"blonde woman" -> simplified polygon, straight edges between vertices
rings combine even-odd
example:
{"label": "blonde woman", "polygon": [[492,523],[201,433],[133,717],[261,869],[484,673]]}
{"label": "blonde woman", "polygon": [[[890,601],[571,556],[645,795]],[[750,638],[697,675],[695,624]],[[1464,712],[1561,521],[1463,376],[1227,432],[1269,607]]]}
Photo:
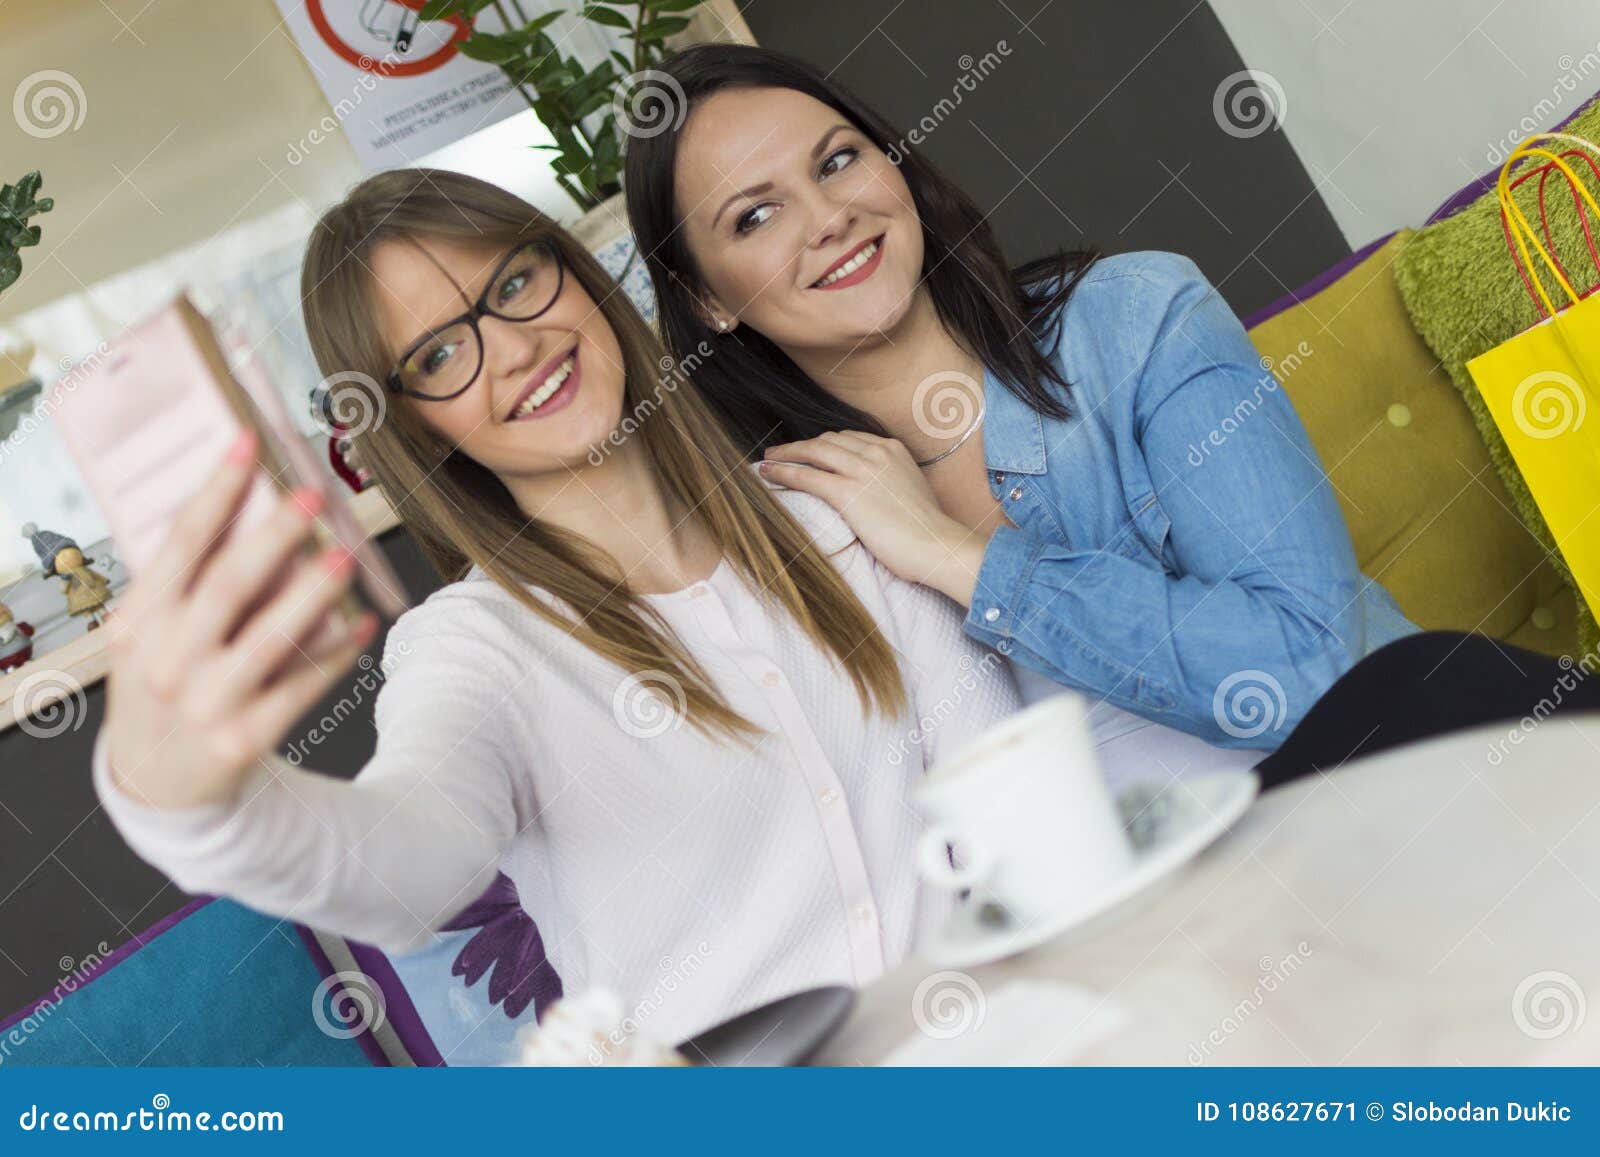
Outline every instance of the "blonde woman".
{"label": "blonde woman", "polygon": [[489,184],[443,172],[410,169],[365,180],[315,228],[303,271],[304,316],[321,371],[366,373],[390,390],[384,419],[359,435],[360,453],[447,584],[401,618],[386,638],[375,756],[351,782],[320,775],[273,755],[289,727],[329,689],[374,635],[371,622],[309,654],[327,610],[349,584],[348,561],[290,561],[310,519],[294,499],[248,539],[224,533],[245,486],[251,446],[237,447],[211,487],[187,508],[158,563],[135,583],[116,618],[107,718],[95,754],[96,790],[129,844],[188,890],[213,892],[399,953],[422,947],[502,871],[513,881],[568,992],[602,984],[628,999],[657,990],[663,972],[691,954],[698,963],[652,1011],[651,1035],[678,1040],[762,1001],[818,983],[864,984],[910,951],[918,929],[943,915],[951,901],[919,886],[911,852],[920,828],[906,790],[936,752],[1014,709],[1016,688],[994,655],[962,637],[960,613],[942,598],[891,576],[818,499],[772,488],[741,458],[691,384],[663,383],[660,345],[588,253],[527,203]]}

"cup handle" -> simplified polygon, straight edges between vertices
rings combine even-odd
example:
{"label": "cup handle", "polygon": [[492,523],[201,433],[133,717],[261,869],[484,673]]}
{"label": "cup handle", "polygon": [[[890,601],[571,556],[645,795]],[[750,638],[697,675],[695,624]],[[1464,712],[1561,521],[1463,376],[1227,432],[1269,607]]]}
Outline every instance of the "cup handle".
{"label": "cup handle", "polygon": [[[968,889],[978,884],[989,875],[994,865],[993,858],[979,846],[973,846],[970,840],[961,839],[958,832],[944,825],[934,824],[925,830],[919,841],[918,854],[922,875],[931,882],[952,890]],[[952,863],[948,853],[948,846],[958,842],[962,843],[968,852],[966,868],[958,868]]]}

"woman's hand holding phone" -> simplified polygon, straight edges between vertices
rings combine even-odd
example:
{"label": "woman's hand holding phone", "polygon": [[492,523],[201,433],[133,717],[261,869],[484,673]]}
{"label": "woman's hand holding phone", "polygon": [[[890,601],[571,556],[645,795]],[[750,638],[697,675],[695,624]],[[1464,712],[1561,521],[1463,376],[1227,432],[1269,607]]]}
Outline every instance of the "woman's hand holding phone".
{"label": "woman's hand holding phone", "polygon": [[228,533],[230,523],[243,507],[257,469],[255,434],[247,431],[233,446],[210,482],[184,507],[155,558],[134,581],[107,622],[110,657],[105,743],[114,785],[134,799],[155,807],[180,808],[229,801],[249,771],[274,749],[288,729],[343,674],[375,636],[378,616],[369,610],[348,629],[325,630],[328,616],[349,587],[355,562],[343,549],[304,553],[321,500],[312,490],[292,493],[242,535]]}

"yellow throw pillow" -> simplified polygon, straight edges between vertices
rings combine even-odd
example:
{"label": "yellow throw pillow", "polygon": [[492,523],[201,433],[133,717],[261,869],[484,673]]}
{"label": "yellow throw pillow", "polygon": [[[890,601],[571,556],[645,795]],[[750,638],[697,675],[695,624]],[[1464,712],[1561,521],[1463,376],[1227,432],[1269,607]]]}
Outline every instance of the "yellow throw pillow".
{"label": "yellow throw pillow", "polygon": [[1519,517],[1462,396],[1413,326],[1396,285],[1392,265],[1412,234],[1403,230],[1330,286],[1254,327],[1250,336],[1293,402],[1334,486],[1364,573],[1382,582],[1410,618],[1424,628],[1474,631],[1553,655],[1581,653],[1574,594]]}

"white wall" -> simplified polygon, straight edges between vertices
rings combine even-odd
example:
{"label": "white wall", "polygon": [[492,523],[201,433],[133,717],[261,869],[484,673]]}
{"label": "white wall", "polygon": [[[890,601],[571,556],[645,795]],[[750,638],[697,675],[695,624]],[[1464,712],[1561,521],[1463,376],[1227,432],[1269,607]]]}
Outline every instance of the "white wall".
{"label": "white wall", "polygon": [[1418,224],[1452,192],[1502,161],[1504,152],[1530,132],[1547,130],[1600,90],[1600,2],[1582,0],[1211,0],[1247,67],[1275,77],[1286,98],[1282,126],[1350,243],[1357,247],[1402,225]]}

